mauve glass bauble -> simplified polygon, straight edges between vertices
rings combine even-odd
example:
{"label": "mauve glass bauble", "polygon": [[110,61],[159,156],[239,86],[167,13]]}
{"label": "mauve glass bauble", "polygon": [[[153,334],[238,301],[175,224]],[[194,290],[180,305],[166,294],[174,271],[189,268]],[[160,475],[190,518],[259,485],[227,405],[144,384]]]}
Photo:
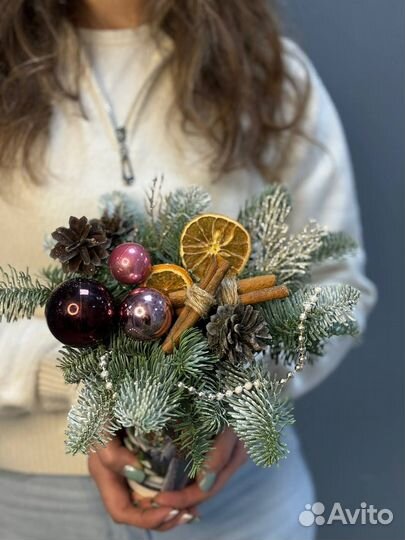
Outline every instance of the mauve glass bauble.
{"label": "mauve glass bauble", "polygon": [[142,245],[135,243],[124,243],[113,249],[108,262],[111,273],[115,279],[121,283],[133,285],[139,284],[146,280],[151,270],[151,266],[152,266],[150,254]]}
{"label": "mauve glass bauble", "polygon": [[107,289],[97,281],[83,278],[74,278],[63,283],[53,291],[46,305],[45,314],[49,329],[56,338],[64,344],[74,347],[86,347],[94,345],[108,338],[114,323],[114,309],[113,298]]}
{"label": "mauve glass bauble", "polygon": [[121,305],[120,312],[120,323],[125,333],[138,340],[153,340],[158,338],[167,333],[171,326],[173,315],[171,304],[167,297],[155,289],[149,288],[138,288],[129,293]]}

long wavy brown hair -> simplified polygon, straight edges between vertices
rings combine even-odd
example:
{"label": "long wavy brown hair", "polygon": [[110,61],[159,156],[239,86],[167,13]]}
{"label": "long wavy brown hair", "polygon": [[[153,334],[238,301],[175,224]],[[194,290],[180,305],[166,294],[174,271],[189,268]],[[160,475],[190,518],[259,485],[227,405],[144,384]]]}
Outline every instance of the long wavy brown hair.
{"label": "long wavy brown hair", "polygon": [[[299,133],[309,94],[309,84],[300,85],[288,69],[277,19],[267,0],[148,0],[145,4],[145,17],[154,29],[169,35],[174,45],[172,58],[168,65],[174,80],[174,105],[180,110],[184,129],[197,131],[210,142],[213,149],[212,168],[220,174],[238,167],[254,167],[270,180],[277,182],[294,135]],[[53,104],[59,99],[80,100],[76,89],[64,86],[60,79],[60,67],[67,29],[74,19],[74,9],[78,9],[78,3],[73,1],[39,0],[0,0],[0,167],[14,169],[18,165],[28,172],[33,182],[40,183],[44,175],[40,174],[41,154],[46,146]],[[266,159],[266,151],[280,140],[284,141],[270,167]],[[282,114],[288,101],[293,114]]]}

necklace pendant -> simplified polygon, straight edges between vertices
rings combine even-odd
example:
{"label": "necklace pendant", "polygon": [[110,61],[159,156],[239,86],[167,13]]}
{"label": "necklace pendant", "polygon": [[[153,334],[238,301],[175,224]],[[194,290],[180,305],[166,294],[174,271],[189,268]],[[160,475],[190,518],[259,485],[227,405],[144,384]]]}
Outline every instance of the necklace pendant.
{"label": "necklace pendant", "polygon": [[125,127],[120,127],[115,129],[120,152],[122,176],[123,180],[126,185],[131,185],[135,182],[135,177],[126,142],[126,131]]}
{"label": "necklace pendant", "polygon": [[132,166],[132,164],[126,152],[125,155],[121,153],[121,162],[122,174],[123,180],[126,185],[133,185],[135,181],[135,178]]}

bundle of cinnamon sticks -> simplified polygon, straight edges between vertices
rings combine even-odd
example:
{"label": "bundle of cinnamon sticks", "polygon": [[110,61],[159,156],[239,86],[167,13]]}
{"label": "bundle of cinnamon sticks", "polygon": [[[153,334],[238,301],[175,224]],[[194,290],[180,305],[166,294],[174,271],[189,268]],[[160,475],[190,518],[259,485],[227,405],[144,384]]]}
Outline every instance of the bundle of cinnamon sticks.
{"label": "bundle of cinnamon sticks", "polygon": [[[273,275],[268,275],[242,279],[237,282],[237,287],[239,298],[239,302],[243,304],[255,304],[275,299],[286,298],[289,292],[286,286],[275,286],[277,278]],[[196,324],[201,316],[197,311],[188,305],[185,305],[186,297],[186,290],[181,290],[169,294],[169,298],[174,308],[180,309],[178,317],[175,323],[172,327],[163,344],[162,348],[165,353],[171,353],[178,343],[183,332]],[[223,257],[215,256],[211,261],[204,276],[198,286],[210,295],[215,296],[219,286],[229,269],[229,263]]]}

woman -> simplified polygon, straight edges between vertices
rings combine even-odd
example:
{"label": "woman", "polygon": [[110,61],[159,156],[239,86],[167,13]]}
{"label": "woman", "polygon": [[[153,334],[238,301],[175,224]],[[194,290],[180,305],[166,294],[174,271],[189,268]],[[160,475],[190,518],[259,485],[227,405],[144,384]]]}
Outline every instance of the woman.
{"label": "woman", "polygon": [[[213,211],[235,216],[249,194],[260,192],[269,181],[282,182],[291,190],[295,205],[290,227],[296,231],[311,217],[333,230],[347,230],[361,243],[360,223],[350,163],[341,126],[331,100],[308,59],[293,42],[281,38],[275,19],[265,0],[148,0],[7,1],[0,0],[0,100],[1,232],[3,237],[0,264],[39,269],[49,263],[48,255],[40,249],[43,237],[72,215],[96,215],[99,195],[119,189],[142,199],[153,177],[164,174],[164,190],[199,183],[212,194]],[[178,493],[162,493],[154,500],[134,505],[124,479],[136,476],[132,456],[115,441],[89,458],[90,479],[85,457],[66,457],[63,447],[66,412],[73,399],[54,364],[59,345],[49,333],[41,313],[34,320],[0,325],[0,529],[4,540],[91,539],[155,537],[154,530],[166,531],[166,538],[206,540],[214,536],[222,540],[311,539],[315,531],[299,526],[298,515],[314,497],[313,486],[294,431],[286,433],[291,455],[279,468],[261,471],[247,461],[244,449],[230,430],[219,436],[203,473],[192,486]],[[362,328],[374,297],[373,287],[364,275],[364,251],[360,248],[357,255],[346,261],[330,264],[324,272],[315,276],[317,282],[340,281],[351,283],[363,292],[357,315]],[[333,370],[351,346],[350,338],[332,343],[325,358],[294,379],[289,391],[296,398],[312,388]]]}

